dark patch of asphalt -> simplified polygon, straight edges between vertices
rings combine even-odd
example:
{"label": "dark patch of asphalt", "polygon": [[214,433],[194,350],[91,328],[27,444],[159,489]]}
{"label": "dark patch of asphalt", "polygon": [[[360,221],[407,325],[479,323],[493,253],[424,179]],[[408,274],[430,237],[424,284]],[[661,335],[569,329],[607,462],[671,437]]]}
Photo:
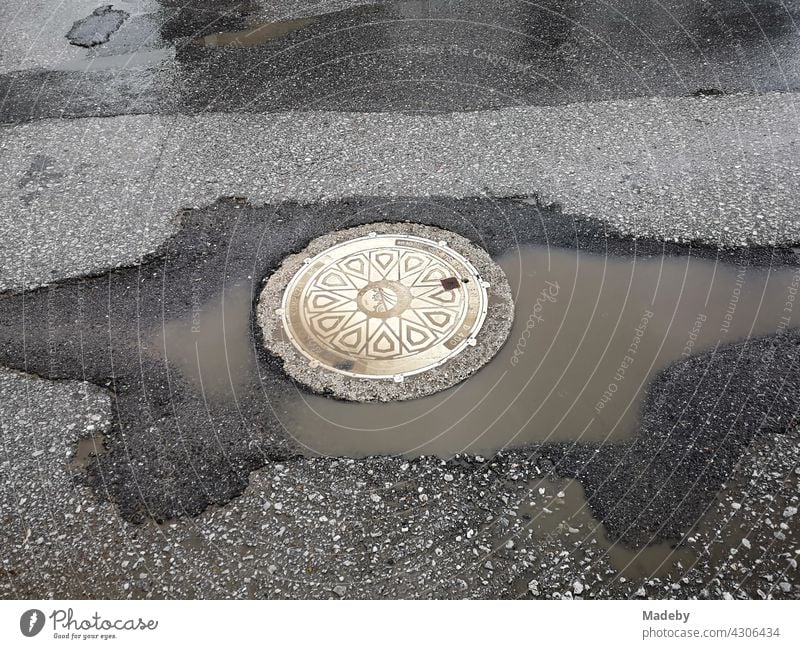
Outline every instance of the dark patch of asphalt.
{"label": "dark patch of asphalt", "polygon": [[[280,424],[298,389],[285,377],[277,360],[264,352],[251,312],[248,349],[258,369],[258,379],[230,391],[228,398],[211,400],[160,357],[147,334],[172,319],[190,317],[197,305],[220,300],[234,290],[248,289],[255,301],[262,282],[288,253],[301,250],[311,239],[330,231],[374,221],[412,221],[452,229],[495,255],[526,242],[618,255],[697,255],[735,263],[765,266],[797,263],[792,250],[756,248],[719,250],[620,237],[597,220],[573,217],[516,199],[363,199],[308,205],[289,203],[255,208],[233,198],[183,213],[182,227],[158,252],[139,265],[0,298],[0,364],[52,379],[81,379],[106,387],[112,394],[115,419],[105,439],[109,450],[88,467],[88,480],[97,492],[115,502],[126,519],[139,523],[150,516],[159,522],[180,515],[198,515],[211,504],[224,504],[244,491],[251,471],[278,461],[291,463],[301,457]],[[592,510],[613,536],[633,545],[680,536],[700,516],[756,435],[790,428],[800,406],[800,394],[792,387],[800,383],[800,333],[792,329],[780,335],[733,345],[674,364],[651,384],[638,437],[631,443],[613,446],[549,445],[502,452],[497,461],[552,466],[559,475],[576,477],[584,483]]]}
{"label": "dark patch of asphalt", "polygon": [[108,41],[111,35],[115,33],[129,16],[126,11],[112,9],[112,5],[104,5],[96,9],[88,16],[75,22],[66,37],[73,45],[90,48]]}
{"label": "dark patch of asphalt", "polygon": [[356,7],[325,15],[286,34],[246,45],[208,46],[201,37],[221,32],[251,34],[260,26],[249,3],[200,4],[189,9],[168,1],[160,27],[160,38],[176,47],[175,62],[130,67],[131,61],[121,61],[118,68],[94,71],[41,69],[18,71],[0,76],[0,123],[12,123],[44,117],[77,117],[151,113],[256,112],[299,110],[447,112],[527,105],[546,105],[652,96],[718,95],[723,93],[789,91],[800,88],[800,64],[795,56],[798,40],[799,3],[765,0],[716,2],[616,0],[608,3],[550,0],[534,3],[473,0],[466,2],[399,2]]}

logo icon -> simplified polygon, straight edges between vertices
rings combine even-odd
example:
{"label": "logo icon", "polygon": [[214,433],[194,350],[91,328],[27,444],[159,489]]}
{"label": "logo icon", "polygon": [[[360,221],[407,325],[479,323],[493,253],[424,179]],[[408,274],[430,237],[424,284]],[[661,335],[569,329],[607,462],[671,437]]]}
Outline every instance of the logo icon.
{"label": "logo icon", "polygon": [[20,629],[23,635],[27,637],[32,637],[37,635],[42,629],[45,623],[45,615],[41,610],[35,609],[31,609],[24,612],[20,619]]}

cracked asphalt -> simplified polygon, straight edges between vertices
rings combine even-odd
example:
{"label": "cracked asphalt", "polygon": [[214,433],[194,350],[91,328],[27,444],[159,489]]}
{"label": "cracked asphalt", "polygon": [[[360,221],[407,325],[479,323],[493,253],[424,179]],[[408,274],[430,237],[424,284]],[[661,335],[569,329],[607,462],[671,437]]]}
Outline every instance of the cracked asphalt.
{"label": "cracked asphalt", "polygon": [[[0,597],[13,598],[797,598],[800,593],[800,495],[800,338],[794,326],[678,359],[649,383],[636,437],[618,444],[563,443],[501,449],[493,456],[314,457],[297,448],[280,415],[297,406],[297,389],[263,347],[253,324],[253,298],[283,257],[329,231],[376,221],[408,221],[452,229],[496,256],[530,243],[625,258],[691,257],[757,268],[796,268],[799,248],[798,2],[714,2],[445,2],[177,2],[114,2],[113,24],[98,44],[70,45],[67,33],[102,5],[93,2],[0,4],[0,521]],[[250,292],[238,336],[246,336],[252,383],[231,387],[230,398],[211,402],[177,368],[154,354],[151,332],[238,287]]]}

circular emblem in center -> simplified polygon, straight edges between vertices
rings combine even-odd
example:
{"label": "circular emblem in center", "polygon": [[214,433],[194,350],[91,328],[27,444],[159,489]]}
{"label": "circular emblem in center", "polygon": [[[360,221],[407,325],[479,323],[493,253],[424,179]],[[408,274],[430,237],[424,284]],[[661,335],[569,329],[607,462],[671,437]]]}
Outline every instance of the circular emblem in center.
{"label": "circular emblem in center", "polygon": [[[503,273],[486,254],[458,235],[426,226],[407,224],[375,224],[328,235],[313,241],[303,253],[289,257],[267,283],[260,300],[259,318],[268,348],[282,356],[287,372],[310,387],[344,398],[358,400],[408,398],[434,392],[464,379],[496,352],[508,333],[512,316],[511,294]],[[480,334],[493,300],[492,335],[484,340]],[[435,376],[434,371],[447,363],[449,371]]]}
{"label": "circular emblem in center", "polygon": [[369,283],[359,291],[357,301],[361,311],[371,317],[376,317],[385,319],[399,316],[407,310],[413,299],[411,291],[405,286],[399,282],[384,279],[379,281]]}

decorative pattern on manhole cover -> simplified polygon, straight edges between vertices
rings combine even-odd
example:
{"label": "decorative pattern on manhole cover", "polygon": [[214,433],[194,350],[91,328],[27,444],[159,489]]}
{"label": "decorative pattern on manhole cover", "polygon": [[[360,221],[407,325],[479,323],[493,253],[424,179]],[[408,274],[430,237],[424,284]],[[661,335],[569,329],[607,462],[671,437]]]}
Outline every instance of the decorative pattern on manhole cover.
{"label": "decorative pattern on manhole cover", "polygon": [[[260,301],[259,317],[268,347],[283,358],[288,373],[310,387],[343,398],[360,400],[409,398],[437,391],[464,379],[472,372],[462,363],[452,368],[461,372],[428,376],[428,383],[410,380],[447,364],[471,348],[479,347],[480,333],[489,312],[492,276],[501,283],[494,296],[505,295],[510,305],[510,292],[502,272],[492,263],[488,255],[459,236],[435,228],[406,224],[376,224],[318,238],[299,256],[290,257],[269,281]],[[489,347],[499,349],[511,324],[509,308],[499,308],[508,321],[501,341]],[[485,354],[470,354],[474,362]]]}
{"label": "decorative pattern on manhole cover", "polygon": [[486,286],[470,263],[443,243],[439,243],[413,236],[373,233],[333,247],[311,259],[295,276],[284,294],[282,313],[284,326],[300,351],[327,368],[360,377],[400,379],[440,364],[471,342],[482,324],[486,313]]}

